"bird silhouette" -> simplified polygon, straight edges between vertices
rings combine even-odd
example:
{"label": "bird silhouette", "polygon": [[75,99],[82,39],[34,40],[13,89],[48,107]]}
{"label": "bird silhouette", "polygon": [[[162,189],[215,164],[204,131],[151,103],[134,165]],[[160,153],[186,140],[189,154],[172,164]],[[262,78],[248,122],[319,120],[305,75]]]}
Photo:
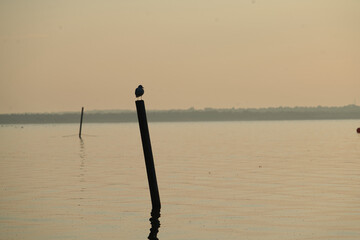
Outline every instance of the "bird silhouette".
{"label": "bird silhouette", "polygon": [[135,89],[135,93],[136,97],[137,98],[141,97],[142,100],[142,96],[144,93],[144,89],[142,85],[140,85]]}

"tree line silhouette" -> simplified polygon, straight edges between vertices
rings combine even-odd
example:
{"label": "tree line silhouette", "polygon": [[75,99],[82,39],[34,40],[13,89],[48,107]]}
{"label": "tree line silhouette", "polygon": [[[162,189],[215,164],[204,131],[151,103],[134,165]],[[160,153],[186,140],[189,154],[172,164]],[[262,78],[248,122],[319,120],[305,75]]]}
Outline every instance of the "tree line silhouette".
{"label": "tree line silhouette", "polygon": [[[360,119],[360,106],[354,105],[348,105],[341,107],[325,107],[321,106],[315,107],[288,107],[266,108],[239,108],[219,109],[213,108],[197,109],[191,108],[184,110],[158,110],[148,111],[148,121],[153,122],[169,122],[214,121],[240,121],[263,120],[309,120],[342,119]],[[76,112],[68,112],[66,113],[32,113],[10,114],[0,114],[0,124],[45,124],[68,123],[78,123],[80,120],[80,113]],[[137,122],[136,111],[118,111],[89,111],[84,113],[84,122],[91,123],[108,123]]]}

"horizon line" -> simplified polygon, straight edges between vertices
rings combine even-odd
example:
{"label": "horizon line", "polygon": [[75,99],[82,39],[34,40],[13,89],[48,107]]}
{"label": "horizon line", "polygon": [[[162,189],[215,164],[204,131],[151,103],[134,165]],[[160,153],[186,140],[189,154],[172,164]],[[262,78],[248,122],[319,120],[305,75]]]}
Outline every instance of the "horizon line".
{"label": "horizon line", "polygon": [[[228,110],[232,109],[234,110],[238,110],[242,109],[247,110],[251,109],[252,110],[274,109],[283,108],[291,109],[300,108],[319,108],[317,107],[326,108],[338,108],[347,107],[351,106],[360,107],[360,106],[355,103],[352,104],[342,105],[325,106],[327,105],[307,106],[288,106],[266,107],[218,107],[220,108],[213,107],[209,107],[197,108],[193,107],[185,108],[161,109],[148,109],[148,111],[183,111],[192,110],[196,111],[207,110]],[[0,113],[0,115],[6,115],[29,114],[60,114],[77,113],[78,111],[54,111],[52,112],[24,112],[4,113]],[[94,109],[86,110],[86,107],[84,107],[85,111],[89,113],[94,112],[135,112],[135,109]],[[80,110],[79,111],[82,111],[80,106]]]}

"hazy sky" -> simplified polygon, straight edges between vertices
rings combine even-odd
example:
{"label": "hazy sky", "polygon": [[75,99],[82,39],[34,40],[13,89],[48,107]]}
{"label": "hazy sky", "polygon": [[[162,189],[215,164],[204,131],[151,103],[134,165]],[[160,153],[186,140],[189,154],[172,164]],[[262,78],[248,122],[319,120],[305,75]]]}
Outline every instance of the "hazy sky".
{"label": "hazy sky", "polygon": [[360,0],[158,0],[150,1],[140,0],[0,0],[0,113],[79,111],[83,105],[87,109],[135,109],[134,89],[141,83],[145,89],[144,99],[148,109],[179,109],[213,107],[218,108],[245,107],[341,105],[353,104],[355,100],[360,104]]}

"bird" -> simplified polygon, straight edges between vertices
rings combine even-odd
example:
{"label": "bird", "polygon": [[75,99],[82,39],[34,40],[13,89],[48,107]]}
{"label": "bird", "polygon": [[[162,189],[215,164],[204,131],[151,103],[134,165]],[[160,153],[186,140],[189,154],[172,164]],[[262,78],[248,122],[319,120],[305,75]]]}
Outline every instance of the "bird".
{"label": "bird", "polygon": [[136,99],[137,98],[142,97],[142,96],[144,93],[144,89],[142,85],[139,85],[135,90]]}

